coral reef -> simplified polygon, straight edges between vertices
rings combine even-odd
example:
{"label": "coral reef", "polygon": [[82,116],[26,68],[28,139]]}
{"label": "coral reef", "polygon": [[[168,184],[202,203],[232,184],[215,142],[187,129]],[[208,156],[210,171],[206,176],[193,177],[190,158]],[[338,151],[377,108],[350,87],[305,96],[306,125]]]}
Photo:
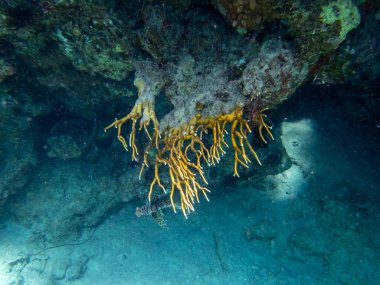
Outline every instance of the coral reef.
{"label": "coral reef", "polygon": [[142,19],[144,22],[143,28],[139,32],[139,37],[142,48],[148,52],[153,57],[156,62],[161,63],[166,62],[173,59],[176,55],[175,51],[181,38],[183,37],[184,27],[175,23],[179,21],[180,15],[174,10],[161,5],[145,6],[142,11]]}
{"label": "coral reef", "polygon": [[[134,39],[130,33],[125,33],[121,34],[121,30],[128,29],[128,22],[125,23],[120,19],[107,12],[107,7],[98,3],[92,3],[89,5],[67,5],[61,4],[56,7],[60,17],[65,17],[64,25],[60,23],[55,35],[60,48],[67,57],[78,70],[86,71],[91,74],[99,73],[104,76],[116,80],[121,80],[127,77],[129,73],[133,70],[132,55],[133,57],[133,43]],[[103,40],[107,37],[107,41]]]}
{"label": "coral reef", "polygon": [[[144,128],[150,140],[149,144],[145,150],[143,163],[140,172],[140,176],[145,167],[148,167],[148,155],[152,150],[156,151],[154,166],[154,178],[151,184],[148,198],[150,202],[153,189],[156,184],[166,193],[166,188],[161,182],[159,175],[159,165],[168,166],[171,183],[170,198],[173,209],[176,213],[176,205],[173,198],[176,191],[179,193],[182,211],[185,217],[193,210],[195,201],[199,202],[199,191],[208,199],[207,194],[209,190],[200,184],[196,177],[197,173],[204,184],[208,184],[203,171],[203,165],[217,165],[225,151],[223,147],[229,147],[225,139],[225,134],[230,134],[230,139],[234,153],[234,176],[238,176],[238,164],[248,168],[251,161],[246,154],[246,148],[250,151],[257,162],[261,164],[260,159],[251,145],[247,137],[251,130],[247,121],[243,117],[243,111],[242,107],[237,107],[233,112],[215,117],[203,117],[199,114],[190,120],[189,124],[183,124],[178,127],[166,128],[162,133],[162,141],[157,121],[154,116],[156,122],[153,135],[150,136],[145,124],[152,118],[148,114],[145,121],[140,122],[140,130]],[[138,150],[135,144],[136,126],[136,115],[141,118],[141,109],[136,113],[135,106],[131,113],[121,120],[117,120],[105,129],[116,126],[118,130],[118,139],[128,151],[127,143],[121,132],[122,125],[128,120],[132,118],[132,130],[129,139],[129,144],[132,149],[132,159],[137,161]],[[264,109],[258,111],[253,119],[253,124],[257,127],[260,138],[267,143],[262,132],[264,130],[273,139],[271,128],[264,120]],[[212,132],[212,144],[206,147],[202,137]],[[227,124],[231,124],[229,132],[227,130]]]}
{"label": "coral reef", "polygon": [[[174,109],[158,121],[154,109],[153,97],[148,90],[144,95],[145,81],[140,81],[141,73],[138,69],[135,81],[140,96],[130,114],[108,126],[106,130],[114,126],[118,128],[118,140],[128,149],[127,141],[121,132],[122,126],[126,121],[132,120],[132,129],[129,138],[129,145],[132,149],[132,160],[138,161],[139,148],[136,142],[136,120],[140,118],[140,131],[143,127],[150,141],[144,149],[140,178],[144,169],[150,165],[154,165],[154,175],[148,196],[150,202],[154,186],[160,187],[166,194],[166,185],[159,176],[161,165],[169,166],[170,197],[174,211],[176,211],[174,198],[177,191],[184,216],[194,210],[194,202],[199,201],[198,193],[202,192],[207,200],[208,189],[199,183],[207,184],[202,165],[215,165],[225,152],[222,146],[227,144],[224,139],[227,124],[231,124],[230,140],[234,150],[233,154],[234,176],[238,176],[238,164],[248,167],[250,160],[246,155],[245,146],[249,150],[260,165],[261,163],[246,135],[251,131],[243,112],[244,106],[253,101],[254,108],[260,107],[251,120],[254,127],[258,127],[259,136],[263,142],[267,142],[262,133],[263,128],[272,139],[269,125],[264,121],[262,111],[268,108],[277,106],[287,99],[306,78],[310,67],[326,50],[315,51],[309,56],[304,50],[314,39],[314,34],[310,30],[308,42],[302,42],[302,36],[296,35],[298,40],[295,45],[284,39],[265,38],[255,55],[251,55],[255,46],[228,30],[215,20],[214,24],[207,15],[194,11],[189,14],[190,25],[184,33],[183,46],[178,46],[178,33],[182,33],[180,28],[174,29],[172,23],[176,21],[175,13],[167,25],[167,30],[173,30],[174,38],[166,44],[160,44],[156,38],[149,40],[149,45],[143,44],[145,50],[149,52],[155,60],[164,65],[154,70],[160,70],[161,78],[158,82],[165,82],[164,88]],[[319,40],[327,35],[329,43],[328,50],[333,50],[343,41],[349,31],[358,25],[360,19],[356,6],[350,1],[335,3],[343,14],[335,17],[330,13],[330,6],[324,6],[320,3],[297,10],[290,15],[278,14],[277,19],[289,19],[289,33],[295,32],[300,22],[292,22],[293,17],[303,9],[308,9],[313,18],[318,16],[322,25],[334,26],[338,22],[342,24],[351,21],[352,24],[333,32],[326,33],[322,29],[318,34]],[[236,1],[232,3],[218,3],[234,9],[229,16],[238,11],[245,13],[244,5],[250,5],[254,14],[266,10],[268,14],[263,13],[265,20],[256,16],[256,23],[248,23],[243,19],[249,19],[247,15],[240,17],[241,22],[232,25],[244,29],[251,28],[260,23],[275,19],[267,15],[273,15],[276,6],[272,5],[271,14],[267,8],[271,1],[255,2]],[[154,6],[156,17],[146,21],[148,29],[155,21],[156,28],[161,30],[167,19],[167,11],[159,6]],[[212,136],[210,146],[200,139],[212,130]],[[176,56],[165,54],[164,50],[171,46],[177,51]],[[227,40],[220,37],[220,30],[231,35]],[[148,133],[147,126],[153,120],[153,134]],[[217,47],[214,54],[206,52],[214,46]],[[166,31],[162,33],[161,41],[167,38]],[[195,17],[208,20],[201,22]],[[211,36],[214,42],[208,41]],[[235,75],[232,70],[238,71]]]}
{"label": "coral reef", "polygon": [[257,57],[253,58],[247,65],[243,72],[241,80],[243,86],[243,94],[251,99],[251,101],[260,100],[261,104],[275,106],[279,105],[287,99],[305,79],[308,73],[306,66],[294,53],[291,48],[284,46],[286,44],[278,40],[267,40],[261,47]]}
{"label": "coral reef", "polygon": [[[131,34],[124,32],[125,25],[133,25],[132,18],[125,20],[120,16],[110,11],[108,5],[100,5],[100,1],[40,1],[36,2],[24,1],[5,1],[0,4],[1,24],[1,38],[0,45],[3,54],[11,55],[12,67],[19,72],[17,76],[22,77],[23,82],[33,85],[38,89],[41,85],[46,86],[45,91],[55,92],[55,96],[51,96],[54,105],[63,105],[66,110],[89,117],[105,102],[109,102],[124,96],[131,96],[132,92],[126,86],[125,80],[134,69],[129,56],[129,47],[135,45],[129,43],[127,39]],[[65,42],[72,50],[73,54],[65,50]]]}
{"label": "coral reef", "polygon": [[345,39],[349,31],[357,27],[361,21],[361,17],[358,11],[358,6],[351,0],[338,0],[330,3],[326,5],[322,2],[311,2],[306,5],[301,5],[302,9],[293,9],[292,13],[285,12],[284,16],[289,24],[289,30],[294,37],[299,49],[301,57],[310,64],[314,63],[323,56],[336,49]]}
{"label": "coral reef", "polygon": [[214,0],[216,6],[221,12],[230,22],[232,26],[245,33],[247,31],[265,23],[282,21],[288,25],[288,32],[294,37],[295,41],[298,45],[299,52],[303,60],[309,63],[313,63],[321,56],[335,49],[343,42],[350,31],[359,25],[361,18],[357,3],[351,0],[323,1],[291,1],[287,0],[283,1],[263,0],[236,0],[232,1]]}
{"label": "coral reef", "polygon": [[340,27],[339,32],[339,36],[336,40],[340,43],[346,38],[347,33],[360,24],[360,15],[358,9],[352,1],[338,0],[329,3],[326,5],[322,6],[322,10],[320,16],[322,23],[330,25],[334,24],[339,23]]}
{"label": "coral reef", "polygon": [[[341,44],[337,50],[326,59],[326,63],[317,70],[315,82],[334,84],[345,84],[349,83],[362,89],[365,89],[368,81],[373,82],[377,81],[380,76],[380,48],[378,44],[380,28],[379,24],[380,20],[380,5],[378,3],[378,7],[373,7],[372,13],[366,16],[366,20],[360,28],[353,31],[348,39]],[[376,10],[379,15],[376,17]]]}
{"label": "coral reef", "polygon": [[230,20],[233,27],[237,28],[240,32],[245,32],[249,29],[255,28],[257,26],[263,23],[274,19],[279,16],[276,16],[276,1],[260,0],[235,0],[231,1],[225,0],[214,0],[216,6],[221,12],[224,15]]}
{"label": "coral reef", "polygon": [[[150,62],[142,62],[137,66],[140,66],[141,70],[137,70],[134,84],[138,90],[138,98],[131,112],[126,116],[121,119],[116,119],[112,124],[105,128],[105,131],[113,127],[118,128],[118,138],[126,150],[128,150],[127,142],[121,133],[122,125],[127,121],[132,120],[132,128],[129,140],[129,145],[132,149],[132,160],[137,161],[138,151],[135,141],[136,131],[136,121],[141,118],[139,130],[144,129],[150,140],[154,140],[157,145],[158,141],[160,134],[158,123],[155,112],[155,97],[161,89],[164,82],[161,74],[160,69],[157,65]],[[152,136],[150,134],[147,127],[148,127],[151,121],[152,121],[154,129]]]}
{"label": "coral reef", "polygon": [[[30,89],[30,93],[43,94],[38,103],[32,103],[44,109],[32,116],[3,108],[1,116],[17,125],[5,124],[16,133],[15,138],[23,138],[22,133],[28,132],[30,155],[28,161],[35,163],[35,150],[42,150],[42,159],[46,158],[46,141],[50,147],[48,157],[60,158],[64,161],[50,159],[48,163],[75,163],[68,158],[82,158],[83,162],[93,165],[102,157],[108,156],[115,168],[109,167],[112,177],[103,178],[107,185],[109,179],[116,179],[118,191],[111,192],[115,199],[100,197],[93,205],[105,199],[101,211],[106,212],[119,203],[128,201],[135,197],[146,197],[153,202],[170,191],[169,197],[173,210],[179,205],[185,217],[194,210],[194,205],[203,194],[206,199],[209,191],[207,183],[216,184],[224,180],[227,174],[253,181],[252,172],[259,177],[285,169],[288,161],[278,140],[275,147],[266,144],[275,136],[265,112],[270,108],[275,108],[288,99],[301,84],[311,77],[323,78],[329,71],[322,68],[335,51],[344,56],[343,46],[337,49],[364,18],[359,12],[357,0],[320,1],[224,0],[204,1],[200,0],[178,1],[113,1],[90,0],[66,1],[32,1],[18,0],[0,2],[0,58],[1,80],[9,86],[16,86],[22,82]],[[132,160],[120,156],[110,137],[101,132],[116,114],[118,118],[105,129],[117,127],[117,137],[125,149],[131,149]],[[45,130],[29,128],[33,122],[24,119],[39,117],[46,123]],[[94,225],[102,218],[98,211],[88,224]],[[128,172],[142,180],[141,186],[123,172]],[[19,193],[26,181],[8,192]],[[6,142],[1,142],[1,151],[8,154]],[[79,221],[72,218],[70,227],[79,227]],[[220,163],[224,166],[219,169],[204,167]],[[11,188],[18,183],[6,178]],[[13,101],[6,96],[5,105]],[[63,219],[70,219],[70,215],[62,214]],[[273,167],[259,166],[267,162]],[[343,65],[334,64],[337,70]],[[164,191],[154,191],[157,186]]]}

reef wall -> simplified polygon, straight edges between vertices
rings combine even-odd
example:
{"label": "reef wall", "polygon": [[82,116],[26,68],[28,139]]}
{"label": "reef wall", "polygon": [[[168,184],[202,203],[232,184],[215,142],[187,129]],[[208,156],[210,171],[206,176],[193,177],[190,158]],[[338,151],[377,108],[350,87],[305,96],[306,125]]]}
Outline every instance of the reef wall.
{"label": "reef wall", "polygon": [[[194,203],[210,190],[205,185],[224,181],[226,169],[230,176],[265,176],[266,171],[256,171],[263,165],[281,171],[289,164],[266,114],[268,108],[275,108],[284,102],[305,82],[355,82],[358,76],[365,82],[365,65],[379,56],[378,47],[363,46],[376,40],[375,23],[379,22],[378,1],[337,0],[333,1],[269,1],[263,0],[205,1],[107,1],[95,0],[51,1],[1,1],[0,8],[0,31],[1,137],[0,147],[1,159],[0,208],[2,212],[12,212],[21,217],[25,215],[20,204],[12,201],[12,197],[22,197],[25,205],[36,203],[38,199],[26,199],[25,187],[38,172],[34,166],[56,163],[64,170],[70,165],[79,172],[85,169],[89,174],[98,173],[97,177],[89,180],[86,189],[98,178],[98,190],[81,192],[82,198],[78,199],[79,191],[70,189],[62,196],[52,193],[52,199],[67,199],[66,194],[83,203],[94,194],[94,206],[80,207],[80,202],[68,208],[71,215],[61,214],[64,221],[79,215],[82,219],[70,219],[74,225],[66,226],[79,228],[84,219],[92,220],[85,225],[94,227],[107,213],[136,197],[148,197],[154,200],[169,192],[173,208],[178,204],[185,215],[194,210]],[[264,163],[271,152],[267,143],[276,136],[275,161]],[[115,139],[116,131],[118,140],[132,153],[124,155]],[[373,77],[367,78],[371,83],[378,80],[379,68],[374,67]],[[359,24],[372,33],[354,31]],[[106,126],[118,128],[114,130],[102,131]],[[30,206],[37,212],[42,216],[42,210]],[[372,41],[363,41],[363,37],[371,37]],[[220,164],[224,167],[206,167]],[[104,203],[98,209],[95,203]],[[142,182],[136,181],[139,174]]]}

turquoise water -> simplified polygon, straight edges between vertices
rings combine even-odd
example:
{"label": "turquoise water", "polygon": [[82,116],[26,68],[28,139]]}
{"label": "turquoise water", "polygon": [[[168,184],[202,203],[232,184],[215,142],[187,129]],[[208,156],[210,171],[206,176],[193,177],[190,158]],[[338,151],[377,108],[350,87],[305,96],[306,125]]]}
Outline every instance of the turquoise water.
{"label": "turquoise water", "polygon": [[[12,201],[14,206],[0,224],[0,284],[182,284],[379,284],[380,217],[379,212],[379,130],[369,125],[350,125],[336,97],[332,96],[321,102],[319,95],[327,90],[317,88],[306,98],[298,95],[280,109],[271,111],[275,137],[282,142],[293,163],[291,167],[283,173],[271,175],[256,183],[238,183],[225,187],[221,185],[213,186],[209,203],[203,199],[187,220],[180,213],[174,214],[170,208],[163,210],[166,226],[160,227],[152,216],[135,217],[135,208],[144,205],[143,198],[116,205],[112,211],[106,211],[102,220],[95,225],[83,218],[80,229],[67,227],[70,232],[62,233],[62,224],[68,223],[60,213],[62,208],[70,205],[70,193],[93,191],[108,174],[101,169],[89,170],[90,164],[82,160],[57,162],[45,160],[34,170],[32,179],[25,187],[25,194]],[[96,202],[88,200],[92,207],[96,207]],[[43,234],[55,237],[48,240]],[[37,216],[26,218],[31,212]],[[60,219],[54,225],[54,216]],[[69,219],[82,218],[75,216]]]}
{"label": "turquoise water", "polygon": [[380,0],[332,0],[328,1],[272,0],[1,0],[0,5],[0,285],[325,285],[380,285],[380,24]]}

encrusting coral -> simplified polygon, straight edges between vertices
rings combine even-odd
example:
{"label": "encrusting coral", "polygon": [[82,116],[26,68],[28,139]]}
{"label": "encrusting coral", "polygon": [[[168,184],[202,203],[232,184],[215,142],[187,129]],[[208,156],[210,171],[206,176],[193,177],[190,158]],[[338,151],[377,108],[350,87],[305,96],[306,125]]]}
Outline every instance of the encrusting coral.
{"label": "encrusting coral", "polygon": [[[154,186],[158,186],[167,194],[166,188],[162,183],[158,173],[160,165],[168,166],[171,184],[170,189],[170,200],[174,212],[176,212],[176,204],[174,200],[174,195],[177,190],[180,197],[180,206],[185,217],[194,210],[195,201],[199,202],[199,192],[201,192],[208,201],[207,192],[211,192],[200,183],[207,185],[208,183],[205,177],[202,165],[206,164],[209,166],[217,164],[226,152],[223,147],[229,147],[224,135],[229,135],[234,154],[234,176],[239,177],[238,168],[239,164],[247,168],[251,162],[247,154],[247,147],[257,161],[261,165],[259,158],[248,139],[248,134],[252,132],[248,121],[244,117],[244,108],[237,105],[232,112],[212,117],[203,117],[199,114],[195,115],[189,122],[177,127],[169,127],[160,134],[158,122],[152,106],[144,105],[140,99],[144,97],[139,84],[135,81],[139,91],[139,98],[131,113],[125,117],[112,123],[105,130],[115,126],[118,130],[118,139],[128,151],[126,140],[121,133],[123,124],[128,120],[132,120],[132,130],[129,137],[129,144],[132,149],[132,159],[137,161],[138,150],[135,144],[136,126],[136,119],[141,118],[139,130],[144,129],[150,141],[144,152],[144,157],[140,173],[140,177],[145,167],[148,167],[148,155],[153,151],[155,152],[154,167],[154,178],[151,183],[148,198],[150,202]],[[264,129],[272,139],[271,127],[265,121],[264,109],[256,111],[250,123],[258,128],[258,132],[262,141],[266,143],[263,133]],[[152,119],[155,130],[151,136],[148,130],[147,126]],[[213,143],[209,144],[202,138],[210,133]],[[143,107],[145,112],[142,116]]]}
{"label": "encrusting coral", "polygon": [[277,8],[276,1],[266,0],[214,0],[213,2],[219,11],[228,18],[231,22],[232,26],[236,28],[242,32],[246,32],[247,30],[257,26],[268,20],[278,17],[277,15],[276,8]]}

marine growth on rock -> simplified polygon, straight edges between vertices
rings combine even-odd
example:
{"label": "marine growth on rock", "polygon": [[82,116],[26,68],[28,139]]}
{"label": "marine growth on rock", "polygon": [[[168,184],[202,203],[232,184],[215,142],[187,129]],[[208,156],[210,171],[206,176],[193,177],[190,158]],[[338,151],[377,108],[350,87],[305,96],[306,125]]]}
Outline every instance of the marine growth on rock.
{"label": "marine growth on rock", "polygon": [[[248,168],[252,160],[262,164],[254,146],[275,138],[265,111],[283,104],[308,78],[316,75],[322,64],[361,22],[358,2],[352,0],[320,1],[276,1],[272,0],[154,1],[26,1],[3,1],[0,5],[0,45],[9,53],[0,53],[0,82],[15,76],[22,76],[32,85],[54,91],[57,96],[50,96],[49,106],[60,106],[80,116],[94,116],[97,125],[99,113],[106,130],[116,127],[117,138],[125,149],[131,151],[131,159],[141,166],[140,179],[145,179],[144,172],[147,168],[152,183],[145,192],[150,202],[157,187],[168,194],[174,211],[178,203],[185,217],[195,209],[194,204],[203,196],[208,200],[208,192],[205,168],[219,163],[224,155],[232,157],[232,174],[238,177],[240,167]],[[86,148],[72,143],[69,135],[49,140],[51,157],[75,158],[86,154]],[[89,131],[89,145],[95,145],[96,133]]]}

